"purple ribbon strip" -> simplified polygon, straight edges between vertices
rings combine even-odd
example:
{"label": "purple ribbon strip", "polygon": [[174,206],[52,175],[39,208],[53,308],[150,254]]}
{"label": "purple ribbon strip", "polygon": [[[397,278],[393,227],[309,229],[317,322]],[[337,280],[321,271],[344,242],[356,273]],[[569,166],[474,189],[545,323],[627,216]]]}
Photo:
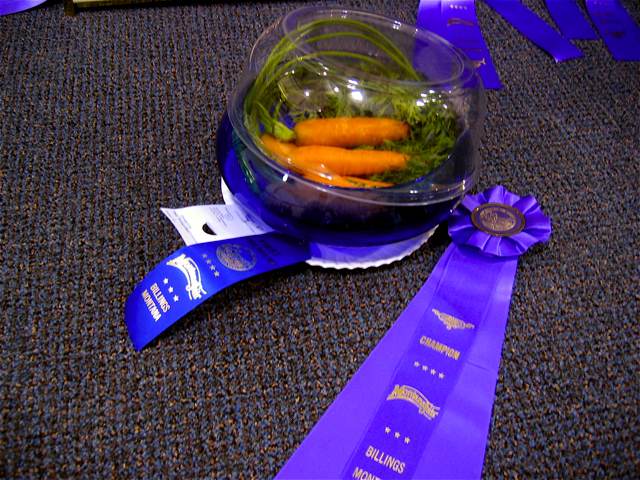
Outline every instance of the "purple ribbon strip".
{"label": "purple ribbon strip", "polygon": [[406,352],[388,386],[382,402],[358,447],[342,474],[342,478],[359,478],[358,472],[363,471],[381,478],[411,478],[428,443],[445,411],[448,407],[446,402],[456,383],[479,326],[487,320],[484,316],[485,306],[502,280],[493,258],[467,254],[455,245],[449,247],[437,265],[439,272],[434,295],[428,304]]}
{"label": "purple ribbon strip", "polygon": [[474,0],[420,0],[416,26],[430,31],[444,38],[463,51],[473,61],[486,89],[501,89],[502,85],[496,71],[489,51],[483,38],[477,19]]}
{"label": "purple ribbon strip", "polygon": [[552,56],[553,56],[557,63],[575,58],[582,57],[582,52],[557,32],[533,12],[524,6],[517,0],[484,0],[488,5],[510,23],[523,35]]}
{"label": "purple ribbon strip", "polygon": [[547,8],[551,16],[565,38],[569,39],[586,40],[595,40],[599,38],[593,30],[588,21],[583,15],[575,0],[546,0]]}
{"label": "purple ribbon strip", "polygon": [[607,47],[616,61],[640,61],[640,28],[634,21],[618,0],[586,0],[586,6],[590,16],[604,40]]}
{"label": "purple ribbon strip", "polygon": [[495,187],[481,194],[465,198],[450,220],[449,229],[453,242],[447,249],[423,287],[279,473],[277,478],[478,478],[481,474],[505,328],[518,256],[533,244],[550,238],[551,226],[533,197],[520,198],[501,187]]}
{"label": "purple ribbon strip", "polygon": [[20,12],[28,9],[33,8],[45,2],[47,0],[0,0],[0,16],[2,16]]}

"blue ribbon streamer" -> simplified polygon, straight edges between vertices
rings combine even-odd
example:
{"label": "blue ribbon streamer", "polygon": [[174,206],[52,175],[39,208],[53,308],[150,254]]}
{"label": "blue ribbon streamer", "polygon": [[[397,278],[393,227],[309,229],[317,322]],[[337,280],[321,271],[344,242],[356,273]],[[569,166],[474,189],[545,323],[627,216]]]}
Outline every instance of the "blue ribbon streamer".
{"label": "blue ribbon streamer", "polygon": [[565,38],[570,39],[595,40],[599,37],[593,30],[588,21],[583,15],[575,0],[546,0],[547,8],[551,16]]}
{"label": "blue ribbon streamer", "polygon": [[136,287],[127,300],[125,307],[125,319],[132,342],[138,351],[192,310],[223,289],[242,280],[273,270],[306,261],[310,256],[308,244],[277,233],[266,234],[204,243],[183,247],[156,266]]}
{"label": "blue ribbon streamer", "polygon": [[586,7],[593,22],[596,26],[606,45],[615,60],[620,61],[640,61],[640,28],[634,21],[618,0],[586,0]]}
{"label": "blue ribbon streamer", "polygon": [[482,36],[475,11],[475,0],[421,0],[417,17],[417,26],[433,32],[441,36],[463,51],[475,63],[478,73],[482,79],[484,87],[488,89],[501,89],[502,85],[492,60],[490,53]]}
{"label": "blue ribbon streamer", "polygon": [[552,56],[553,56],[556,62],[560,62],[572,59],[582,57],[582,52],[563,37],[538,16],[519,2],[518,0],[484,0],[488,5],[498,13],[513,26],[523,35]]}
{"label": "blue ribbon streamer", "polygon": [[[446,260],[441,258],[426,282],[331,405],[276,477],[280,479],[332,479],[340,477],[344,467],[351,457],[379,406],[380,401],[388,392],[392,377],[420,322],[425,316],[445,269],[440,268]],[[512,259],[501,263],[500,283],[496,285],[493,302],[486,313],[487,320],[478,327],[474,343],[467,353],[467,360],[461,368],[457,382],[451,392],[437,428],[433,431],[414,473],[414,478],[480,478],[491,418],[493,401],[499,366],[501,349],[505,330],[517,260]],[[445,257],[454,249],[450,246],[445,252]]]}
{"label": "blue ribbon streamer", "polygon": [[[477,255],[466,248],[451,245],[440,259],[428,281],[432,283],[433,295],[404,355],[385,393],[385,397],[361,442],[342,474],[342,478],[358,478],[361,471],[383,478],[411,478],[418,467],[421,458],[447,407],[447,400],[456,385],[470,348],[482,323],[488,321],[487,314],[494,302],[502,300],[494,297],[504,292],[496,287],[503,283],[513,285],[517,261]],[[432,470],[433,476],[448,475],[445,471]],[[467,456],[473,456],[474,452],[466,452]]]}

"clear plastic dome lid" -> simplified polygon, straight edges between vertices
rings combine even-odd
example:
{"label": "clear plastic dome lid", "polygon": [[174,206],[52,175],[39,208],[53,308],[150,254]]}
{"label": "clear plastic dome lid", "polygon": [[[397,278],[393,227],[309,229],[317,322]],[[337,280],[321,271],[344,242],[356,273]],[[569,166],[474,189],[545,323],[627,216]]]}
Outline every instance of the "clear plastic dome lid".
{"label": "clear plastic dome lid", "polygon": [[434,34],[379,15],[350,10],[308,7],[294,11],[272,26],[261,36],[252,50],[248,66],[230,101],[228,113],[235,132],[244,145],[273,170],[335,195],[368,203],[394,205],[423,205],[459,197],[474,185],[479,166],[478,145],[485,112],[485,100],[483,88],[471,62],[461,51]]}

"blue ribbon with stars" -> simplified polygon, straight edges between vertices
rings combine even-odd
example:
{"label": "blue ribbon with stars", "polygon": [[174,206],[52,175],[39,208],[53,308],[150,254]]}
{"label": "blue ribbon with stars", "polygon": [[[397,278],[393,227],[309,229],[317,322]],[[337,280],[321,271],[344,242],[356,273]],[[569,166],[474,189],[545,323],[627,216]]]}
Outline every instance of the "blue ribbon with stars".
{"label": "blue ribbon with stars", "polygon": [[455,247],[447,250],[437,265],[428,281],[434,290],[433,296],[425,306],[425,312],[394,375],[375,415],[342,473],[341,478],[376,478],[393,479],[412,478],[429,440],[437,427],[448,396],[454,388],[483,316],[484,305],[491,302],[493,293],[504,280],[500,274],[515,276],[516,260],[511,260],[506,270],[498,263],[490,259],[481,261]]}
{"label": "blue ribbon with stars", "polygon": [[268,233],[259,235],[217,241],[192,245],[180,249],[156,266],[136,287],[127,300],[125,308],[125,319],[131,339],[136,349],[140,350],[181,318],[224,288],[243,280],[263,273],[305,261],[310,258],[309,245],[306,243],[278,233]]}

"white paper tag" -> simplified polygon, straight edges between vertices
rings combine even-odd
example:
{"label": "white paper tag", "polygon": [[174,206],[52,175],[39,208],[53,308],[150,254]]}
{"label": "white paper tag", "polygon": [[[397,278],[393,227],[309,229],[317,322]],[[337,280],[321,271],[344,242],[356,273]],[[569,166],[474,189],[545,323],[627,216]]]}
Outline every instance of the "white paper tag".
{"label": "white paper tag", "polygon": [[235,204],[228,205],[206,205],[194,206],[176,209],[161,208],[161,210],[169,219],[178,231],[187,245],[200,243],[272,232],[273,230],[257,217]]}

